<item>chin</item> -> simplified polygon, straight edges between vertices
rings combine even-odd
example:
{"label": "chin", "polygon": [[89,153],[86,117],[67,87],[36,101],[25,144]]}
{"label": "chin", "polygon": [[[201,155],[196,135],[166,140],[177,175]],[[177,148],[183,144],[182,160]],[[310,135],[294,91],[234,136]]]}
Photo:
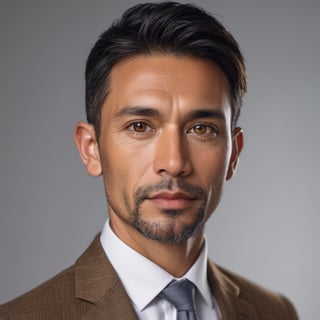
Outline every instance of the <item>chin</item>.
{"label": "chin", "polygon": [[185,219],[179,219],[181,213],[177,212],[177,210],[169,210],[166,213],[168,218],[160,220],[154,221],[149,221],[142,219],[136,220],[134,226],[140,233],[150,240],[154,240],[166,243],[180,243],[189,239],[197,234],[204,224],[204,219],[200,219],[197,217],[191,221],[186,222]]}

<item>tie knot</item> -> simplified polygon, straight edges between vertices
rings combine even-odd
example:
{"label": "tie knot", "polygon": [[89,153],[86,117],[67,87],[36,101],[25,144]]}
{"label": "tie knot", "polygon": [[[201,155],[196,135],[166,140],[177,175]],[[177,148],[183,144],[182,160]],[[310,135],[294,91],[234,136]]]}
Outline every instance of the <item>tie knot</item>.
{"label": "tie knot", "polygon": [[172,283],[162,290],[161,296],[173,304],[177,310],[177,312],[184,311],[191,311],[195,312],[195,287],[193,283],[187,279],[182,280],[178,281]]}

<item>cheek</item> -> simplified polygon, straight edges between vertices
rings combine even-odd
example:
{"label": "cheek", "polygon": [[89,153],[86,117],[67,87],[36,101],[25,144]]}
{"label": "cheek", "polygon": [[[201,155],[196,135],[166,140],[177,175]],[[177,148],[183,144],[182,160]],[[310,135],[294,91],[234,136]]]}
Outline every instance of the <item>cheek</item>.
{"label": "cheek", "polygon": [[213,151],[208,152],[198,157],[198,161],[197,165],[201,173],[198,173],[201,175],[202,183],[205,187],[208,193],[207,212],[209,217],[216,208],[220,201],[223,191],[224,185],[226,180],[228,165],[230,154],[227,148],[218,148]]}
{"label": "cheek", "polygon": [[204,152],[203,153],[199,152],[193,156],[193,164],[194,168],[197,172],[204,184],[210,189],[213,185],[222,184],[226,178],[227,171],[230,154],[226,149],[222,148],[221,149],[217,149]]}
{"label": "cheek", "polygon": [[150,160],[148,156],[151,153],[146,150],[141,150],[130,144],[113,144],[109,143],[109,148],[105,148],[103,155],[103,173],[106,182],[109,188],[115,188],[123,190],[130,194],[134,191],[135,186],[138,185],[143,176],[147,173],[150,166]]}

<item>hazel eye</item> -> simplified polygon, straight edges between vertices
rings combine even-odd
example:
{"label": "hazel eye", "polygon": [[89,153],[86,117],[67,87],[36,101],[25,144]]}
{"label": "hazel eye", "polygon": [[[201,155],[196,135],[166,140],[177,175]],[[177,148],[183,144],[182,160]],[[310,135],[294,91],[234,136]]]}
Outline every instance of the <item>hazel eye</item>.
{"label": "hazel eye", "polygon": [[131,122],[127,127],[127,130],[134,134],[150,134],[155,131],[153,127],[149,124],[147,122],[138,120],[138,121]]}
{"label": "hazel eye", "polygon": [[196,123],[189,127],[189,129],[185,132],[191,136],[192,137],[196,139],[204,141],[208,141],[216,139],[220,134],[219,130],[214,124],[210,123]]}
{"label": "hazel eye", "polygon": [[197,126],[196,124],[193,128],[194,133],[198,134],[200,135],[205,134],[209,132],[211,132],[209,127],[207,125],[199,124]]}
{"label": "hazel eye", "polygon": [[189,133],[193,133],[197,135],[208,135],[217,134],[217,130],[215,130],[215,128],[208,124],[197,124],[188,130]]}
{"label": "hazel eye", "polygon": [[146,131],[148,126],[146,123],[142,122],[136,122],[132,124],[131,123],[131,127],[133,131],[141,133]]}

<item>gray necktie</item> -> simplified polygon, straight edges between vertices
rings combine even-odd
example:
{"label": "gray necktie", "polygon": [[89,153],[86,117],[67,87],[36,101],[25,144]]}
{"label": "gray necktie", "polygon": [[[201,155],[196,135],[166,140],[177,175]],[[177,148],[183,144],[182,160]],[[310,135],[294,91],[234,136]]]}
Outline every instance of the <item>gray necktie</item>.
{"label": "gray necktie", "polygon": [[161,296],[174,305],[177,311],[177,320],[197,320],[196,310],[195,305],[195,287],[193,283],[186,279],[174,282],[168,286],[164,289],[162,291],[160,295]]}

